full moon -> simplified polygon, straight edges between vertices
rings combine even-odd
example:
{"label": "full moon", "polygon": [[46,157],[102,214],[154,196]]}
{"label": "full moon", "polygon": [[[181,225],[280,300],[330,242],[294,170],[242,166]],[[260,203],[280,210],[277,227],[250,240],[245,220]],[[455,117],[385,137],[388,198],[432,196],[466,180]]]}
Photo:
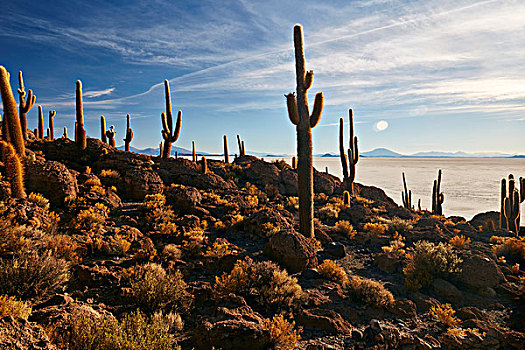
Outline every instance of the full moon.
{"label": "full moon", "polygon": [[383,120],[379,121],[374,125],[375,130],[378,131],[383,131],[388,128],[389,125],[387,121]]}

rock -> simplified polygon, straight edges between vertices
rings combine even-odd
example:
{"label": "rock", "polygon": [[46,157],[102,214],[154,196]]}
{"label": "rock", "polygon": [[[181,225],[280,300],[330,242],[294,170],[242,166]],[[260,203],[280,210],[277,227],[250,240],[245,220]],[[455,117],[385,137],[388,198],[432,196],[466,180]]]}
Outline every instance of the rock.
{"label": "rock", "polygon": [[313,309],[303,310],[297,315],[297,321],[305,327],[320,329],[333,334],[351,334],[351,325],[346,322],[341,316],[341,315],[333,310],[317,308]]}
{"label": "rock", "polygon": [[264,249],[264,254],[271,259],[281,264],[287,269],[289,273],[294,273],[302,271],[308,267],[317,267],[317,260],[315,248],[310,243],[306,237],[293,230],[279,232],[271,237]]}
{"label": "rock", "polygon": [[311,280],[312,279],[320,279],[322,278],[318,271],[316,269],[312,268],[307,268],[309,269],[305,269],[301,274],[301,277],[305,279]]}
{"label": "rock", "polygon": [[265,207],[250,215],[244,222],[244,231],[254,233],[262,237],[268,237],[276,232],[269,232],[269,224],[277,231],[288,231],[293,230],[293,216],[287,211],[282,210],[282,211],[277,210],[270,207]]}
{"label": "rock", "polygon": [[380,253],[375,256],[374,263],[377,266],[383,271],[389,273],[391,273],[398,270],[399,269],[401,265],[401,261],[399,257],[390,255],[391,254],[384,253]]}
{"label": "rock", "polygon": [[200,192],[196,188],[189,186],[172,186],[165,192],[166,200],[167,204],[171,205],[175,208],[179,208],[185,210],[189,210],[194,208],[198,206],[202,200],[202,196]]}
{"label": "rock", "polygon": [[279,187],[279,192],[284,195],[289,196],[297,196],[298,191],[297,184],[297,171],[290,168],[286,168],[281,170],[280,174]]}
{"label": "rock", "polygon": [[62,206],[67,198],[75,198],[78,190],[76,179],[64,164],[54,161],[46,161],[42,159],[36,159],[38,160],[26,162],[25,171],[27,192],[31,192],[40,193],[49,200],[52,205],[57,206]]}
{"label": "rock", "polygon": [[479,226],[483,226],[488,221],[486,220],[491,220],[495,223],[495,228],[498,229],[499,227],[499,218],[500,214],[499,211],[487,211],[489,212],[480,213],[475,215],[469,222],[473,227],[478,228]]}
{"label": "rock", "polygon": [[338,242],[332,242],[325,246],[324,251],[326,253],[338,259],[343,258],[346,256],[346,252],[345,247],[344,245]]}
{"label": "rock", "polygon": [[333,195],[336,190],[340,185],[340,180],[334,176],[323,172],[319,172],[314,169],[314,193],[323,193],[327,195]]}
{"label": "rock", "polygon": [[0,349],[7,350],[54,350],[56,348],[50,341],[43,328],[34,322],[29,322],[21,318],[14,318],[11,316],[7,316],[0,319]]}
{"label": "rock", "polygon": [[352,339],[354,339],[356,341],[361,341],[363,338],[363,333],[361,331],[353,329],[351,333]]}
{"label": "rock", "polygon": [[432,281],[432,289],[436,296],[444,299],[449,302],[456,303],[460,303],[463,299],[462,292],[451,283],[445,280],[437,278]]}
{"label": "rock", "polygon": [[461,267],[462,269],[458,279],[462,283],[467,287],[475,291],[479,291],[481,288],[488,287],[494,288],[504,278],[501,272],[495,262],[489,258],[481,255],[474,255],[465,259]]}
{"label": "rock", "polygon": [[416,306],[414,302],[410,300],[406,299],[396,299],[392,304],[387,307],[387,310],[392,313],[401,317],[408,318],[413,318],[417,316]]}

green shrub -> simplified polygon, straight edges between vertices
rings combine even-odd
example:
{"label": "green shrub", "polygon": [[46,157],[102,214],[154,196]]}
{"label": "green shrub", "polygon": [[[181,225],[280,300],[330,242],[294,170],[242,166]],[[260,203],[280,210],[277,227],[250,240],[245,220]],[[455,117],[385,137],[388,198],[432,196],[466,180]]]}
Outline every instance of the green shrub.
{"label": "green shrub", "polygon": [[429,285],[434,277],[440,277],[447,278],[462,271],[459,266],[462,261],[453,250],[452,246],[442,243],[436,244],[425,241],[419,241],[415,243],[413,248],[409,248],[407,256],[409,259],[407,264],[403,270],[405,277],[405,283],[408,289],[416,290]]}
{"label": "green shrub", "polygon": [[262,311],[273,315],[275,312],[288,311],[299,306],[302,290],[296,278],[290,277],[285,270],[281,270],[277,264],[270,262],[255,262],[247,256],[246,259],[237,261],[233,269],[230,273],[224,273],[220,278],[216,276],[215,293],[216,297],[224,296],[233,293],[243,297],[256,308]]}
{"label": "green shrub", "polygon": [[144,311],[149,314],[159,310],[174,310],[180,312],[187,312],[192,302],[191,296],[187,291],[187,286],[182,277],[181,273],[177,270],[173,275],[168,275],[164,269],[159,265],[152,262],[135,268],[131,280],[131,285],[134,299],[137,305]]}

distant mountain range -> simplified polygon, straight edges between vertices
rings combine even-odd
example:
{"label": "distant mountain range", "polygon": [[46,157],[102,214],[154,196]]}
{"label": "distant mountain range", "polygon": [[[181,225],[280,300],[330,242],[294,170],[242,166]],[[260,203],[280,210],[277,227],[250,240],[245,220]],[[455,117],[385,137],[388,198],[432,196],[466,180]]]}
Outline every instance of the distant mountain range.
{"label": "distant mountain range", "polygon": [[[360,153],[359,156],[366,158],[525,158],[525,155],[508,154],[497,152],[483,152],[469,153],[460,151],[454,152],[442,152],[436,151],[418,152],[413,154],[407,155],[392,151],[385,148],[377,148],[370,151]],[[131,147],[131,151],[137,153],[151,155],[159,155],[159,148],[153,148],[139,149]],[[175,156],[175,152],[182,156],[191,156],[193,151],[172,145],[171,154]],[[247,154],[253,155],[259,157],[290,157],[293,155],[283,154],[273,154],[257,152],[247,152]],[[325,154],[316,154],[315,157],[339,157],[339,153],[327,153]],[[198,151],[197,155],[214,156],[222,156],[222,154],[213,154]],[[123,150],[125,146],[121,146],[117,148]]]}

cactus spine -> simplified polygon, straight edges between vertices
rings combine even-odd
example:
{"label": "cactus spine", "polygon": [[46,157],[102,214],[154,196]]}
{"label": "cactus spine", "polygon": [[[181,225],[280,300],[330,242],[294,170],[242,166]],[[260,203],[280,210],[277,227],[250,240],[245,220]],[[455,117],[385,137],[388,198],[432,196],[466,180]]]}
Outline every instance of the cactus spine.
{"label": "cactus spine", "polygon": [[229,159],[228,144],[227,137],[225,134],[223,137],[224,156],[224,161],[227,165],[229,163]]}
{"label": "cactus spine", "polygon": [[19,95],[19,105],[20,121],[24,140],[28,139],[27,138],[27,132],[26,134],[27,126],[27,113],[31,110],[34,105],[36,101],[36,97],[33,93],[31,89],[27,92],[27,98],[25,98],[26,93],[25,90],[23,78],[22,71],[19,71],[18,79],[19,81],[19,89],[17,90]]}
{"label": "cactus spine", "polygon": [[56,115],[56,111],[54,110],[50,110],[49,113],[48,121],[49,123],[49,138],[50,140],[54,140],[55,139],[54,134],[54,116]]}
{"label": "cactus spine", "polygon": [[101,140],[103,143],[107,143],[106,130],[106,123],[105,118],[103,115],[100,117],[101,131]]}
{"label": "cactus spine", "polygon": [[86,132],[84,128],[83,102],[82,101],[82,84],[80,80],[77,80],[76,85],[76,124],[75,137],[75,141],[81,150],[86,149],[87,145]]}
{"label": "cactus spine", "polygon": [[126,135],[124,139],[123,139],[125,143],[125,151],[128,152],[130,151],[130,144],[133,138],[133,131],[130,125],[130,114],[127,114],[127,122]]}
{"label": "cactus spine", "polygon": [[43,140],[44,138],[44,127],[43,114],[43,110],[41,105],[39,105],[38,108],[38,139]]}
{"label": "cactus spine", "polygon": [[23,134],[15,100],[11,88],[9,80],[9,74],[3,66],[0,66],[0,90],[4,113],[4,122],[3,122],[6,133],[5,140],[11,143],[16,151],[16,152],[20,158],[25,156],[25,147]]}
{"label": "cactus spine", "polygon": [[165,91],[166,113],[161,113],[162,127],[163,125],[162,135],[164,140],[164,144],[162,158],[169,158],[171,154],[171,150],[172,144],[178,140],[180,134],[182,114],[181,110],[178,111],[177,119],[175,129],[173,129],[173,123],[170,88],[168,79],[164,81]]}
{"label": "cactus spine", "polygon": [[26,196],[23,180],[23,168],[22,163],[16,152],[14,148],[11,144],[4,141],[0,141],[0,153],[1,159],[4,164],[6,172],[7,177],[10,183],[12,198],[25,198]]}
{"label": "cactus spine", "polygon": [[359,159],[358,146],[358,140],[357,136],[354,136],[353,115],[353,110],[349,108],[349,122],[350,128],[349,147],[346,153],[345,151],[344,142],[344,125],[343,118],[340,118],[339,131],[339,142],[340,156],[342,165],[343,173],[343,181],[348,189],[353,196],[354,193],[353,188],[353,184],[355,179],[356,169],[356,165]]}
{"label": "cactus spine", "polygon": [[306,72],[305,67],[302,26],[296,25],[294,28],[294,38],[296,73],[296,80],[297,84],[296,89],[297,97],[292,93],[286,94],[288,114],[291,121],[296,127],[297,134],[298,176],[299,212],[300,233],[307,237],[314,237],[313,216],[313,193],[312,136],[311,129],[317,125],[321,117],[323,106],[323,95],[321,91],[316,94],[312,113],[310,116],[307,93],[313,82],[313,71]]}
{"label": "cactus spine", "polygon": [[438,179],[434,181],[432,197],[432,213],[438,215],[443,215],[442,206],[442,205],[444,201],[444,193],[440,192],[441,178],[442,173],[441,169],[439,169],[438,174]]}
{"label": "cactus spine", "polygon": [[203,156],[201,159],[201,170],[203,174],[206,174],[208,172],[207,159]]}
{"label": "cactus spine", "polygon": [[115,126],[111,125],[109,130],[106,131],[106,135],[108,139],[108,142],[110,146],[115,147],[115,134],[114,127]]}
{"label": "cactus spine", "polygon": [[244,140],[243,142],[238,134],[237,136],[237,139],[239,151],[239,156],[245,156]]}
{"label": "cactus spine", "polygon": [[404,208],[409,209],[414,209],[414,207],[412,205],[412,197],[411,190],[409,191],[408,192],[404,173],[403,171],[402,176],[404,189],[404,193],[402,190],[402,201]]}

